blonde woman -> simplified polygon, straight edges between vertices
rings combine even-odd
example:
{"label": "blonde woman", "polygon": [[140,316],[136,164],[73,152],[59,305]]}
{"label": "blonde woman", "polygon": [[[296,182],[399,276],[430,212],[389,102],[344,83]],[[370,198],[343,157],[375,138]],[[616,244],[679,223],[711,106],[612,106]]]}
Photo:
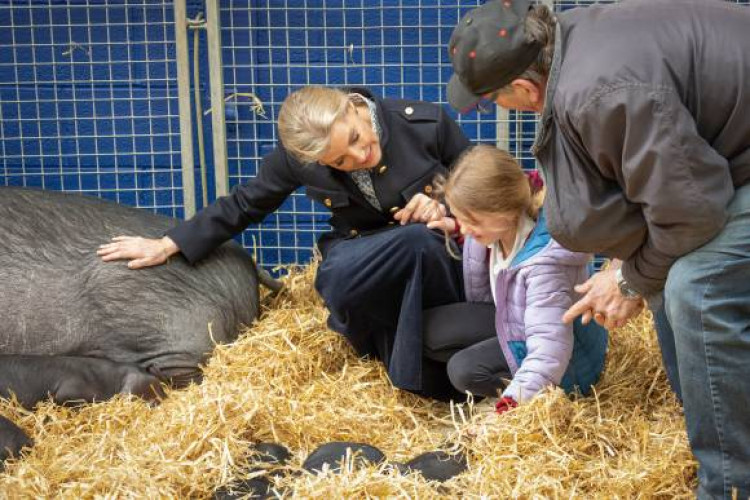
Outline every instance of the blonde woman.
{"label": "blonde woman", "polygon": [[310,86],[290,94],[281,107],[278,122],[281,144],[262,160],[257,176],[158,239],[117,237],[97,251],[104,261],[127,259],[132,269],[162,264],[172,255],[180,253],[193,264],[227,240],[276,210],[290,194],[304,185],[307,195],[332,211],[331,230],[317,241],[322,257],[315,285],[330,311],[329,327],[345,335],[360,355],[370,355],[383,360],[396,387],[445,399],[452,389],[442,364],[422,358],[422,309],[463,301],[461,267],[446,253],[441,235],[427,228],[424,223],[442,218],[446,209],[428,196],[434,176],[447,173],[449,166],[470,144],[460,128],[438,105],[417,101],[382,99],[359,87],[347,90]]}

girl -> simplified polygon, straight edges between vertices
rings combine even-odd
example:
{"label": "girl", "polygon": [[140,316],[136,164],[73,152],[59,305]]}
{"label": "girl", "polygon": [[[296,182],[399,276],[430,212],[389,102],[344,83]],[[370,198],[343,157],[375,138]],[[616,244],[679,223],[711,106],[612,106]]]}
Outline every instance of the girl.
{"label": "girl", "polygon": [[[494,301],[496,307],[495,326],[498,340],[484,340],[455,354],[448,363],[448,374],[456,389],[490,397],[503,388],[502,396],[496,407],[499,413],[529,400],[547,386],[559,385],[569,392],[577,388],[585,395],[598,379],[603,367],[607,343],[607,332],[597,324],[582,325],[579,318],[572,326],[562,323],[562,315],[578,299],[573,287],[589,277],[590,255],[568,251],[551,238],[546,227],[544,215],[540,210],[541,183],[536,176],[527,177],[511,155],[493,147],[484,145],[471,148],[461,155],[448,179],[438,183],[438,191],[443,194],[453,216],[429,223],[428,227],[464,235],[463,258],[465,293],[468,302]],[[508,372],[513,378],[506,388],[503,377]]]}

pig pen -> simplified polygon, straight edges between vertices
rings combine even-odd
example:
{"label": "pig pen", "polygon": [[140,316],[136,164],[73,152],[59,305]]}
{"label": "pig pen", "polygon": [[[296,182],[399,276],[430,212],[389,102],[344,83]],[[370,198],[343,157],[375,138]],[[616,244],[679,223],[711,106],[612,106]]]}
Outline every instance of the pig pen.
{"label": "pig pen", "polygon": [[[287,468],[273,479],[277,494],[298,497],[519,497],[637,497],[689,498],[696,484],[695,467],[686,438],[680,406],[668,388],[649,315],[645,314],[611,335],[607,366],[594,396],[572,400],[556,389],[501,417],[490,411],[492,402],[458,406],[429,401],[391,387],[379,363],[358,359],[345,341],[325,327],[326,312],[312,286],[314,266],[292,272],[285,280],[286,288],[278,297],[265,297],[263,317],[233,344],[218,346],[206,368],[204,384],[171,391],[161,406],[151,407],[139,400],[123,397],[74,410],[44,403],[31,413],[8,401],[0,402],[0,414],[10,417],[36,441],[20,460],[8,460],[0,479],[2,496],[84,498],[96,496],[210,498],[218,488],[248,475],[249,449],[254,443],[274,441],[285,445],[294,455]],[[331,441],[357,441],[379,447],[391,461],[404,461],[426,450],[465,448],[470,469],[444,483],[426,481],[417,473],[402,475],[387,465],[345,469],[344,473],[299,474],[299,465],[316,446]]]}

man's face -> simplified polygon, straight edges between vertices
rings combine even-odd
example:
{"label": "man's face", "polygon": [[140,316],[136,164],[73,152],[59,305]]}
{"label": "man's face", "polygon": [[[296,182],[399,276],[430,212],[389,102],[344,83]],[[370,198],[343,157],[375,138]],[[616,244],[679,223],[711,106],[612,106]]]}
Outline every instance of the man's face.
{"label": "man's face", "polygon": [[528,80],[518,79],[511,83],[509,87],[498,93],[492,93],[483,97],[491,98],[494,96],[494,103],[499,106],[507,110],[526,111],[541,113],[544,107],[544,93],[545,89],[542,86]]}

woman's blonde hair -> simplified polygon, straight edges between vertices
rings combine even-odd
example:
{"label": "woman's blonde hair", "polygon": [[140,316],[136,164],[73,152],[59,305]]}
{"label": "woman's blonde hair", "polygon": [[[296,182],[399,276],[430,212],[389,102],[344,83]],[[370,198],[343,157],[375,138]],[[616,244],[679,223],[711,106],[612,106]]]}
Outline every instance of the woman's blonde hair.
{"label": "woman's blonde hair", "polygon": [[536,220],[543,201],[543,191],[535,178],[527,175],[512,155],[507,152],[488,145],[479,145],[468,149],[458,159],[448,179],[440,179],[436,181],[437,193],[442,194],[450,208],[469,215],[474,212],[491,213],[526,213]]}
{"label": "woman's blonde hair", "polygon": [[307,86],[290,94],[284,101],[279,112],[278,123],[280,139],[285,149],[303,163],[316,162],[329,147],[331,130],[334,123],[345,116],[349,108],[351,97],[346,93],[338,89],[319,86]]}

